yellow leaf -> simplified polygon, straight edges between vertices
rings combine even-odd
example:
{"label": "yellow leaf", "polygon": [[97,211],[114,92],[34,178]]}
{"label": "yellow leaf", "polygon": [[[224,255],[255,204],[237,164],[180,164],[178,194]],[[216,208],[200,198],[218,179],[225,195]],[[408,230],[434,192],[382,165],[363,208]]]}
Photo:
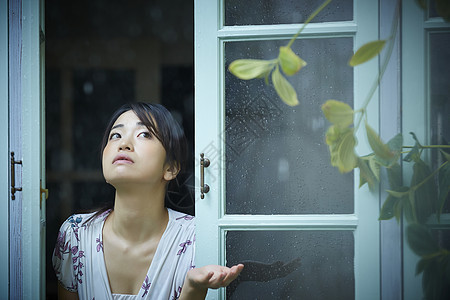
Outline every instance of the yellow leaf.
{"label": "yellow leaf", "polygon": [[357,51],[352,57],[349,62],[349,65],[354,67],[367,61],[373,58],[379,54],[384,47],[384,46],[386,42],[385,40],[376,40],[378,41],[373,41],[363,45]]}
{"label": "yellow leaf", "polygon": [[345,128],[349,126],[353,123],[353,111],[351,107],[347,104],[339,101],[333,100],[327,100],[322,106],[322,110],[326,118],[332,123],[337,126],[341,128]]}
{"label": "yellow leaf", "polygon": [[339,159],[340,161],[338,165],[339,171],[342,173],[346,173],[352,171],[355,167],[357,163],[357,157],[355,154],[354,149],[356,145],[356,141],[353,134],[353,130],[350,130],[346,133],[345,133],[339,146],[338,153]]}
{"label": "yellow leaf", "polygon": [[272,81],[275,89],[277,93],[280,97],[287,105],[292,106],[298,105],[298,101],[296,92],[292,86],[281,74],[279,70],[278,65],[273,72],[272,75]]}
{"label": "yellow leaf", "polygon": [[339,171],[343,173],[349,172],[354,169],[357,163],[357,157],[354,151],[354,147],[356,146],[356,140],[353,134],[353,128],[346,128],[342,130],[335,126],[330,126],[326,134],[326,141],[329,146],[330,156],[332,166],[338,167]]}
{"label": "yellow leaf", "polygon": [[232,74],[241,79],[246,80],[262,77],[273,69],[274,65],[275,67],[276,60],[267,60],[245,59],[239,59],[241,60],[236,60],[231,63],[229,67],[229,70]]}
{"label": "yellow leaf", "polygon": [[286,75],[291,76],[298,72],[302,67],[306,66],[307,63],[295,54],[290,47],[282,46],[280,47],[279,56],[279,60],[281,67],[283,71]]}

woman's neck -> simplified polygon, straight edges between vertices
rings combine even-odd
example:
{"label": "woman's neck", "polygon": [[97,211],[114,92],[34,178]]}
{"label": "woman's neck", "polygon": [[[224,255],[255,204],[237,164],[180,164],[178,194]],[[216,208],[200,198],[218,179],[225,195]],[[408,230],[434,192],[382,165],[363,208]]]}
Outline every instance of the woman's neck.
{"label": "woman's neck", "polygon": [[159,238],[165,230],[169,219],[167,210],[164,205],[165,189],[165,185],[156,189],[144,188],[140,186],[128,186],[126,187],[116,187],[115,203],[113,211],[109,217],[110,229],[119,237],[130,242],[135,243],[145,242],[153,238]]}

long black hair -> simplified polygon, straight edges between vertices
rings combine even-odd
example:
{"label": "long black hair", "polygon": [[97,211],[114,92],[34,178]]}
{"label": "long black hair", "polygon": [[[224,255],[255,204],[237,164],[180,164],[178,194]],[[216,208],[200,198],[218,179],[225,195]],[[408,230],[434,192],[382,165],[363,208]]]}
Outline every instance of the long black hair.
{"label": "long black hair", "polygon": [[[111,117],[105,130],[101,144],[101,156],[108,142],[111,129],[118,118],[124,113],[128,111],[133,111],[150,132],[154,136],[160,141],[166,152],[166,162],[171,167],[179,170],[177,177],[168,183],[165,199],[165,206],[178,210],[183,210],[183,208],[178,206],[170,195],[180,195],[182,189],[177,178],[186,170],[187,150],[187,143],[184,132],[179,124],[173,117],[171,113],[163,106],[159,104],[146,103],[142,102],[130,103],[125,104],[115,111]],[[106,211],[112,209],[114,205],[114,201],[109,201],[106,206],[96,212],[92,219],[94,219]]]}

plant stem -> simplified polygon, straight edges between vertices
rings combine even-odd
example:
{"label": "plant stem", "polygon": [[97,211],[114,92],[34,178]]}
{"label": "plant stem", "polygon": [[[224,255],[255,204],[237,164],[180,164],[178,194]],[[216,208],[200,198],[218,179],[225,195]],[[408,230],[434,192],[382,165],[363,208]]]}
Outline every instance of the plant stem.
{"label": "plant stem", "polygon": [[434,171],[422,181],[418,184],[410,188],[417,190],[419,188],[435,175],[439,170],[447,164],[448,164],[448,161],[446,161],[442,164]]}
{"label": "plant stem", "polygon": [[295,40],[300,34],[309,22],[321,11],[333,0],[326,0],[324,3],[311,14],[300,29],[292,38],[287,45],[287,46],[289,49]]}
{"label": "plant stem", "polygon": [[[432,145],[422,146],[422,145],[418,147],[422,149],[433,148],[450,148],[450,145]],[[414,148],[414,146],[401,146],[404,148]]]}
{"label": "plant stem", "polygon": [[[387,67],[389,61],[391,57],[395,42],[396,38],[398,25],[399,21],[399,14],[400,0],[398,0],[397,3],[395,12],[391,28],[391,34],[389,38],[389,46],[384,60],[377,77],[372,86],[364,102],[362,109],[365,111],[375,92],[378,87]],[[362,120],[362,114],[358,120],[357,124],[355,127],[355,131],[358,129]]]}

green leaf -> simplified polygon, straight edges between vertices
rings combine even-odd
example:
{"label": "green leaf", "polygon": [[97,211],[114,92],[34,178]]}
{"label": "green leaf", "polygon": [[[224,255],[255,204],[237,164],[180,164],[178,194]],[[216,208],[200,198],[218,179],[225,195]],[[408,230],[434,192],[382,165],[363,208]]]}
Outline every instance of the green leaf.
{"label": "green leaf", "polygon": [[350,172],[356,166],[357,162],[357,157],[354,152],[354,148],[356,144],[356,140],[353,134],[353,128],[346,128],[342,129],[334,125],[329,127],[326,134],[326,142],[329,146],[330,156],[332,166],[337,167],[341,173]]}
{"label": "green leaf", "polygon": [[410,190],[407,197],[403,198],[401,202],[402,204],[402,208],[403,214],[406,219],[407,223],[413,223],[417,222],[416,212],[414,195],[415,195],[414,191]]}
{"label": "green leaf", "polygon": [[394,164],[386,169],[388,177],[389,185],[390,189],[393,190],[394,190],[399,187],[402,186],[402,171],[401,166],[397,163]]}
{"label": "green leaf", "polygon": [[271,71],[275,67],[276,60],[267,60],[245,59],[240,59],[232,62],[229,67],[229,71],[235,76],[241,79],[246,80],[263,77]]}
{"label": "green leaf", "polygon": [[406,156],[403,160],[407,162],[416,161],[417,161],[421,158],[420,157],[419,145],[416,143],[409,153]]}
{"label": "green leaf", "polygon": [[381,52],[385,45],[386,41],[384,40],[376,40],[378,41],[373,41],[366,44],[360,47],[357,51],[352,57],[349,62],[349,65],[354,67],[368,61],[376,56]]}
{"label": "green leaf", "polygon": [[414,195],[415,203],[411,203],[415,205],[417,218],[420,223],[425,223],[427,219],[432,213],[436,211],[437,193],[437,188],[433,177],[429,178],[431,171],[428,165],[423,161],[419,159],[413,166],[413,175],[411,181],[411,187],[414,187],[415,191]]}
{"label": "green leaf", "polygon": [[298,72],[301,68],[307,65],[307,63],[295,54],[290,47],[285,46],[281,46],[279,52],[279,60],[281,67],[283,71],[286,75],[291,76]]}
{"label": "green leaf", "polygon": [[389,194],[387,198],[391,197],[395,199],[397,199],[392,205],[393,209],[393,213],[396,218],[396,219],[399,223],[403,211],[406,210],[405,214],[408,218],[409,220],[409,216],[412,216],[411,211],[411,205],[410,205],[408,197],[409,197],[410,191],[409,187],[403,186],[397,186],[399,187],[395,187],[395,189],[391,190],[387,190],[385,191]]}
{"label": "green leaf", "polygon": [[390,195],[388,195],[388,196],[383,204],[382,208],[381,208],[379,220],[387,220],[391,219],[395,216],[395,212],[394,208],[396,204],[396,203],[400,201],[399,199],[394,197]]}
{"label": "green leaf", "polygon": [[339,171],[342,173],[346,173],[352,171],[355,167],[357,163],[357,157],[355,154],[354,149],[356,145],[356,141],[353,134],[353,130],[346,132],[343,137],[338,149],[339,164],[338,165]]}
{"label": "green leaf", "polygon": [[387,143],[388,148],[394,153],[394,156],[402,151],[403,143],[403,137],[401,133],[399,133],[389,140]]}
{"label": "green leaf", "polygon": [[377,163],[388,168],[396,163],[400,157],[402,148],[403,140],[402,134],[398,134],[392,138],[386,145],[389,149],[392,155],[389,159],[382,158],[380,157],[381,156],[375,155],[374,159],[375,159]]}
{"label": "green leaf", "polygon": [[378,180],[377,180],[376,176],[372,171],[369,165],[370,158],[366,157],[360,158],[358,156],[357,160],[358,162],[358,166],[360,170],[360,183],[359,187],[363,186],[366,183],[368,183],[370,191],[371,190],[373,190]]}
{"label": "green leaf", "polygon": [[326,118],[333,124],[341,128],[345,128],[349,126],[353,123],[353,117],[354,113],[352,108],[346,103],[335,100],[327,100],[322,106],[322,110]]}
{"label": "green leaf", "polygon": [[450,153],[448,153],[442,150],[439,151],[443,154],[443,155],[445,159],[449,162],[450,162]]}
{"label": "green leaf", "polygon": [[413,132],[410,132],[410,133],[415,141],[415,144],[413,148],[412,149],[403,160],[407,162],[415,161],[415,162],[419,160],[420,158],[421,153],[420,150],[421,145],[416,136]]}
{"label": "green leaf", "polygon": [[277,93],[280,97],[287,105],[291,106],[295,106],[299,104],[296,92],[292,86],[281,74],[279,70],[278,65],[273,72],[272,75],[272,81],[275,89]]}
{"label": "green leaf", "polygon": [[407,208],[410,207],[408,203],[409,203],[408,201],[404,202],[402,198],[401,201],[396,201],[393,208],[394,210],[394,215],[396,219],[397,222],[399,223],[401,219],[403,210],[404,203]]}
{"label": "green leaf", "polygon": [[410,191],[408,187],[401,187],[396,190],[386,190],[387,193],[392,196],[396,198],[403,198],[408,196]]}
{"label": "green leaf", "polygon": [[369,166],[371,170],[375,176],[377,181],[381,180],[380,179],[380,164],[376,161],[375,156],[371,156],[369,160]]}
{"label": "green leaf", "polygon": [[438,210],[437,214],[438,220],[440,220],[440,216],[442,213],[446,201],[450,191],[450,164],[447,162],[445,166],[442,167],[439,171],[439,193],[438,206]]}
{"label": "green leaf", "polygon": [[439,247],[435,240],[431,235],[428,229],[424,225],[414,224],[410,224],[407,228],[406,232],[407,238],[408,243],[412,251],[419,256],[427,256],[435,253],[440,251]]}
{"label": "green leaf", "polygon": [[367,122],[366,122],[365,126],[368,139],[370,145],[375,154],[376,155],[382,159],[386,160],[390,160],[394,157],[394,153],[390,150],[388,146],[382,142],[378,134],[369,126]]}
{"label": "green leaf", "polygon": [[427,268],[428,265],[429,267],[430,261],[431,260],[422,258],[417,264],[416,267],[416,275],[417,275],[423,272],[425,268]]}

